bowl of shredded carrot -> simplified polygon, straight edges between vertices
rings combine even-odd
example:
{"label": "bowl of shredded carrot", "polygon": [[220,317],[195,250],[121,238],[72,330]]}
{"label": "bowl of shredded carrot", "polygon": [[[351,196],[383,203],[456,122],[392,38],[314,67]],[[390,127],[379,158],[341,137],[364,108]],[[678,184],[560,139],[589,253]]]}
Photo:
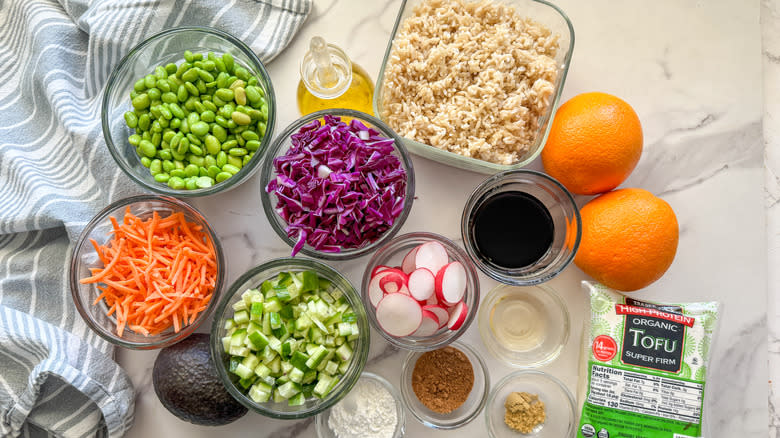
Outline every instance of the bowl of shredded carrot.
{"label": "bowl of shredded carrot", "polygon": [[188,204],[173,198],[155,195],[141,195],[120,200],[106,207],[89,222],[74,248],[71,259],[69,276],[71,292],[77,309],[85,321],[98,335],[117,345],[134,349],[155,349],[174,344],[194,332],[215,308],[224,281],[225,261],[217,236],[200,213]]}

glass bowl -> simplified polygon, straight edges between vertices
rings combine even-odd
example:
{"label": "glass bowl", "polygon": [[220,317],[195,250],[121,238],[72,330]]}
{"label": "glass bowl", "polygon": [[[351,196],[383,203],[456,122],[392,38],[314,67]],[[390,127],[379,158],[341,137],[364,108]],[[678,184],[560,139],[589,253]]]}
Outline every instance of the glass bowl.
{"label": "glass bowl", "polygon": [[[384,378],[374,373],[364,371],[359,380],[371,380],[385,387],[394,399],[396,406],[397,420],[396,427],[392,436],[394,438],[400,438],[404,436],[405,430],[405,413],[399,392],[391,383]],[[328,424],[331,411],[330,409],[317,415],[315,421],[315,429],[319,438],[339,438],[331,429]],[[346,399],[341,401],[346,402]]]}
{"label": "glass bowl", "polygon": [[[532,370],[522,370],[511,373],[498,382],[491,392],[485,411],[486,420],[489,436],[493,438],[510,438],[520,436],[543,438],[552,438],[571,437],[576,435],[575,431],[576,427],[575,404],[572,394],[561,381],[550,375],[540,371]],[[529,434],[522,434],[509,428],[504,422],[505,410],[504,404],[507,397],[511,392],[525,392],[538,395],[540,401],[545,404],[546,419]]]}
{"label": "glass bowl", "polygon": [[[70,290],[77,310],[86,323],[100,336],[113,344],[127,348],[145,350],[166,347],[184,339],[196,330],[209,316],[216,306],[225,278],[226,264],[222,248],[217,235],[200,212],[182,201],[173,198],[156,195],[140,195],[119,200],[109,205],[96,215],[86,226],[73,249],[70,262],[69,275]],[[163,218],[178,212],[183,213],[185,219],[202,227],[210,238],[207,242],[213,249],[216,255],[217,273],[213,294],[207,308],[190,324],[184,327],[177,333],[171,328],[157,335],[145,336],[126,328],[121,337],[116,334],[116,318],[107,316],[108,310],[104,301],[93,305],[100,293],[95,284],[81,284],[78,280],[91,276],[89,269],[103,266],[89,240],[94,239],[99,245],[107,242],[113,229],[109,217],[113,216],[121,223],[127,209],[134,215],[143,219],[150,218],[155,211]]]}
{"label": "glass bowl", "polygon": [[478,316],[479,328],[483,342],[490,353],[509,366],[520,368],[530,368],[542,366],[556,359],[568,340],[570,332],[570,316],[566,305],[555,290],[545,285],[524,287],[500,285],[487,294],[480,305]]}
{"label": "glass bowl", "polygon": [[[510,165],[497,164],[443,150],[405,137],[404,142],[411,153],[451,166],[485,174],[490,174],[526,166],[540,154],[548,136],[555,110],[560,99],[570,64],[574,46],[574,31],[570,20],[560,8],[553,4],[543,0],[497,0],[504,4],[512,6],[522,15],[530,18],[542,24],[559,36],[559,49],[555,57],[558,73],[553,93],[547,111],[539,120],[539,126],[535,138],[528,151],[519,161]],[[376,83],[373,103],[374,111],[380,118],[383,113],[383,88],[385,80],[385,70],[390,59],[394,41],[401,29],[403,21],[412,14],[413,9],[424,0],[403,0],[389,41]]]}
{"label": "glass bowl", "polygon": [[[195,197],[215,194],[237,186],[251,176],[256,170],[264,151],[271,142],[276,116],[275,97],[270,77],[261,61],[249,47],[238,39],[224,32],[212,28],[200,27],[179,27],[165,30],[150,37],[131,50],[119,63],[109,78],[103,95],[101,117],[104,137],[110,153],[118,165],[131,179],[145,188],[158,193],[179,197]],[[185,50],[204,55],[210,51],[219,54],[230,53],[237,63],[259,79],[258,86],[263,89],[268,108],[266,127],[258,149],[244,166],[231,177],[210,187],[191,190],[177,190],[155,180],[148,168],[143,165],[135,147],[128,141],[128,137],[136,132],[127,126],[124,117],[125,112],[133,110],[129,96],[137,80],[155,72],[155,67],[182,61]]]}
{"label": "glass bowl", "polygon": [[[464,208],[461,220],[461,232],[466,250],[473,261],[485,274],[503,283],[524,286],[538,284],[552,279],[565,269],[573,260],[580,243],[582,228],[579,210],[572,196],[565,187],[556,180],[543,173],[531,170],[517,169],[499,173],[490,177],[481,183],[470,195]],[[549,213],[553,227],[553,239],[550,246],[540,258],[529,265],[516,268],[506,268],[481,255],[477,245],[474,233],[474,218],[476,213],[486,200],[504,192],[519,192],[528,194],[540,201]]]}
{"label": "glass bowl", "polygon": [[413,165],[410,157],[400,138],[396,133],[385,124],[371,115],[348,109],[328,109],[309,114],[300,118],[287,127],[276,139],[264,155],[264,161],[261,171],[261,198],[264,211],[272,227],[280,237],[284,241],[291,247],[296,246],[297,238],[288,237],[286,230],[287,222],[276,212],[277,196],[268,193],[265,189],[269,181],[276,176],[273,160],[286,153],[291,146],[291,136],[299,131],[304,126],[327,115],[358,120],[368,127],[376,130],[384,137],[393,139],[395,148],[394,155],[398,157],[407,175],[406,187],[403,210],[396,219],[392,226],[372,242],[365,243],[360,247],[347,249],[341,248],[339,252],[328,252],[315,249],[307,243],[301,248],[300,253],[313,257],[326,260],[347,260],[356,258],[371,252],[395,235],[407,219],[413,203],[415,190],[415,181]]}
{"label": "glass bowl", "polygon": [[490,390],[489,373],[485,363],[478,353],[469,346],[460,342],[453,342],[450,346],[462,351],[467,357],[472,365],[474,373],[474,384],[468,398],[460,407],[448,414],[442,414],[432,411],[419,401],[412,387],[412,375],[417,360],[424,352],[410,352],[402,364],[401,387],[402,399],[406,407],[418,421],[430,428],[443,430],[459,428],[467,424],[477,417],[485,406],[488,399],[488,394]]}
{"label": "glass bowl", "polygon": [[[299,258],[278,258],[255,267],[246,272],[232,284],[221,300],[215,313],[211,329],[211,352],[218,373],[230,394],[238,401],[252,411],[275,419],[300,419],[315,415],[329,408],[343,398],[350,390],[359,378],[367,360],[370,343],[370,331],[364,307],[358,293],[346,278],[338,272],[324,264],[314,260]],[[228,372],[229,358],[223,351],[222,339],[227,333],[224,321],[233,310],[232,305],[238,301],[245,290],[258,287],[266,280],[274,278],[281,272],[315,271],[319,276],[330,281],[344,294],[356,315],[359,333],[353,348],[353,355],[347,370],[340,380],[324,399],[314,397],[306,400],[304,404],[297,406],[288,406],[288,402],[276,403],[270,402],[256,403],[237,387],[238,376]]]}
{"label": "glass bowl", "polygon": [[[467,254],[452,241],[440,235],[426,232],[413,232],[396,237],[376,251],[366,266],[363,277],[361,292],[371,325],[389,342],[398,347],[415,351],[423,351],[436,349],[448,345],[457,339],[466,331],[476,315],[480,302],[479,280],[477,272]],[[445,247],[452,261],[458,261],[465,267],[467,278],[467,288],[463,300],[467,307],[468,315],[460,328],[456,330],[449,330],[446,326],[438,330],[434,335],[427,337],[408,336],[404,337],[395,337],[388,334],[382,329],[376,317],[376,309],[371,303],[368,296],[368,288],[373,270],[379,265],[390,266],[400,266],[405,255],[415,247],[430,241],[437,241]]]}

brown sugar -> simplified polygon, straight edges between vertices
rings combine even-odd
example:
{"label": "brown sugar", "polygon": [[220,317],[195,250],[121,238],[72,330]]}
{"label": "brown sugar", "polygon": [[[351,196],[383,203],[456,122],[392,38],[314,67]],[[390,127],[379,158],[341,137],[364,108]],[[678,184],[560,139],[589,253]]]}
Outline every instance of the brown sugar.
{"label": "brown sugar", "polygon": [[468,398],[474,383],[474,374],[472,364],[463,352],[453,347],[445,347],[441,349],[423,353],[416,361],[412,376],[412,388],[418,399],[427,407],[435,412],[444,414],[452,412],[463,404]]}

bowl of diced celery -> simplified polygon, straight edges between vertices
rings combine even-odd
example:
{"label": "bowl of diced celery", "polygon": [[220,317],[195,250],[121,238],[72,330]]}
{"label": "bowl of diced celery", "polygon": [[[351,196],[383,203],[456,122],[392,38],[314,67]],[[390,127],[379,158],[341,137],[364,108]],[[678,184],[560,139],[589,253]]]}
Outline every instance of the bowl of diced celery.
{"label": "bowl of diced celery", "polygon": [[211,331],[211,349],[217,370],[230,394],[249,409],[266,416],[282,419],[297,419],[312,416],[330,407],[343,398],[359,378],[367,359],[370,342],[370,334],[367,315],[358,292],[340,273],[317,261],[298,258],[280,258],[265,263],[250,270],[233,283],[217,307]]}

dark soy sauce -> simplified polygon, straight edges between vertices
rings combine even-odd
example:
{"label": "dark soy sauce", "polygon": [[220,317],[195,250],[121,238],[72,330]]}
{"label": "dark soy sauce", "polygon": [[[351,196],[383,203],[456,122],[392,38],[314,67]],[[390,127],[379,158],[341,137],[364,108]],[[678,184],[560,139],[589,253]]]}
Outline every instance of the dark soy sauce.
{"label": "dark soy sauce", "polygon": [[541,201],[528,193],[517,191],[508,191],[493,195],[483,200],[474,213],[471,225],[478,254],[483,258],[501,267],[509,269],[521,268],[531,265],[545,255],[552,244],[554,235],[554,225],[550,213]]}

